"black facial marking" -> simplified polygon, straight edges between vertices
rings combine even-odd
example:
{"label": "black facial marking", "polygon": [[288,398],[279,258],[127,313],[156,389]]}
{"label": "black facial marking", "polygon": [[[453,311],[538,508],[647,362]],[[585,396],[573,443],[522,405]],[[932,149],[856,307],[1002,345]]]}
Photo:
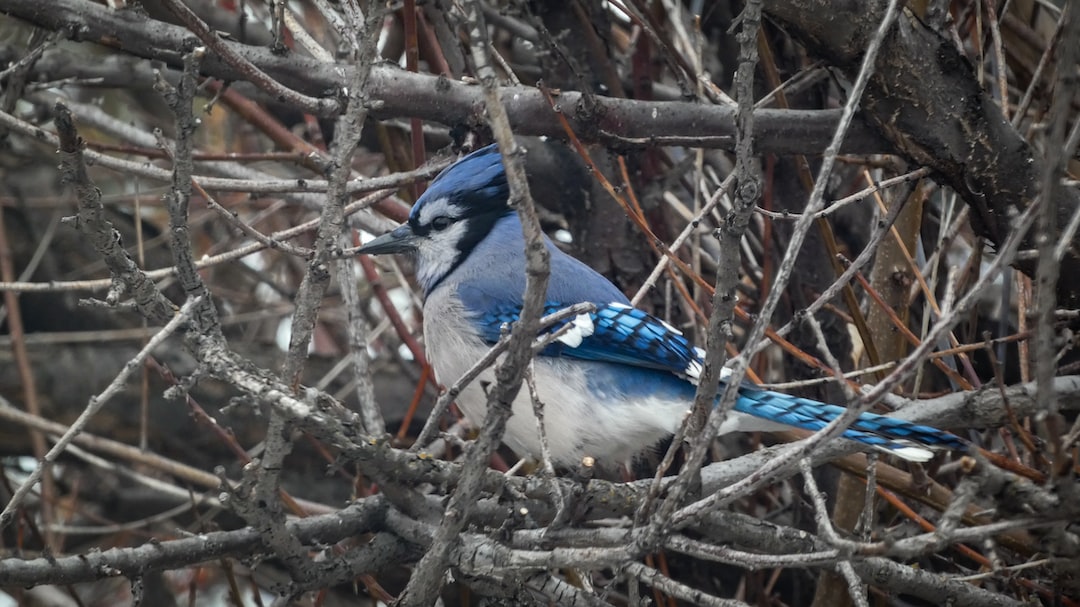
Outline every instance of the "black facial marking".
{"label": "black facial marking", "polygon": [[497,221],[508,213],[510,209],[506,209],[500,212],[490,212],[471,216],[467,219],[466,230],[457,244],[457,249],[463,253],[462,260],[470,253],[476,245],[488,235]]}
{"label": "black facial marking", "polygon": [[[441,277],[431,286],[431,290],[437,287],[446,277],[450,275],[466,260],[477,244],[485,238],[499,219],[509,213],[510,209],[504,206],[499,212],[490,212],[477,215],[471,215],[466,218],[460,218],[455,221],[465,221],[465,231],[454,245],[460,253],[455,262],[442,277]],[[424,236],[431,231],[432,226],[426,226]]]}

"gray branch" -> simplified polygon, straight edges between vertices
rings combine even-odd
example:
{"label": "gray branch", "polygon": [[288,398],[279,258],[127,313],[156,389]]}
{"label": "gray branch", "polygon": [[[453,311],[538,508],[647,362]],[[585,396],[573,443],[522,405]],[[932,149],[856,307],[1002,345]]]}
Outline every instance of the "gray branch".
{"label": "gray branch", "polygon": [[[678,145],[732,149],[735,141],[735,109],[730,107],[686,102],[659,102],[592,96],[589,108],[581,92],[565,91],[557,99],[562,112],[581,139],[627,147]],[[193,36],[187,29],[151,19],[135,11],[115,11],[89,0],[51,0],[46,5],[36,0],[0,0],[0,11],[50,30],[78,33],[78,40],[91,41],[178,68]],[[383,65],[372,68],[368,91],[372,104],[372,116],[380,119],[414,117],[450,126],[483,123],[481,111],[485,104],[481,87]],[[840,119],[839,110],[783,110],[763,109],[755,112],[755,144],[758,151],[785,154],[811,154],[825,149]],[[341,91],[351,79],[352,66],[324,63],[293,54],[285,56],[276,55],[266,48],[224,41],[231,51],[290,89],[313,97]],[[512,130],[518,134],[565,138],[565,131],[540,91],[530,86],[499,86],[497,95],[505,106]],[[844,152],[864,153],[888,151],[887,143],[860,122],[855,124],[846,141]],[[209,55],[203,65],[204,74],[229,81],[245,80],[245,75],[218,56]],[[92,76],[77,70],[78,64],[58,63],[48,75],[49,79],[71,75]],[[104,70],[100,61],[86,69]]]}

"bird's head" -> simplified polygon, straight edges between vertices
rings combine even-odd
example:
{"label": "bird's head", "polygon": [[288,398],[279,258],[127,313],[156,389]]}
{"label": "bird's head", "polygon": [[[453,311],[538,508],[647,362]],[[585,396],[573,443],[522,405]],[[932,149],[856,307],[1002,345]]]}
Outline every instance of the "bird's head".
{"label": "bird's head", "polygon": [[508,205],[509,191],[501,156],[495,145],[489,145],[466,156],[440,173],[414,205],[407,222],[361,247],[358,252],[370,254],[406,253],[415,255],[418,281],[427,294],[465,259],[473,249],[491,230],[498,219],[512,212]]}

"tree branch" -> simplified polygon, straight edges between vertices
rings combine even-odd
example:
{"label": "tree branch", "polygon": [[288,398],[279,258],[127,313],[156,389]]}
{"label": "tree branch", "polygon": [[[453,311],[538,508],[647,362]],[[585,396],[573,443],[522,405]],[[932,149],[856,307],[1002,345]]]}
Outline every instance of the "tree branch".
{"label": "tree branch", "polygon": [[[584,141],[597,141],[625,148],[678,145],[733,149],[735,129],[735,108],[694,103],[641,101],[593,96],[594,106],[590,108],[580,92],[564,91],[558,98],[561,111]],[[51,0],[46,5],[36,0],[0,0],[0,11],[50,30],[70,31],[73,38],[97,43],[177,68],[193,34],[184,28],[147,18],[136,11],[115,11],[89,0]],[[372,68],[368,91],[372,104],[371,116],[379,119],[415,117],[451,126],[484,123],[477,109],[485,106],[483,92],[476,86],[381,65]],[[837,110],[761,110],[755,112],[755,143],[758,151],[785,154],[812,154],[826,147],[841,115]],[[294,54],[279,56],[264,48],[225,42],[233,52],[287,87],[311,96],[344,89],[352,67],[320,62]],[[534,87],[500,86],[497,94],[506,108],[511,127],[518,134],[565,138],[565,130],[541,93]],[[853,153],[888,151],[881,138],[856,121],[842,151]],[[208,55],[202,66],[205,75],[229,81],[244,80],[245,75],[216,55]],[[73,74],[70,62],[53,66],[48,78]],[[103,64],[96,62],[86,68],[100,72]]]}
{"label": "tree branch", "polygon": [[[1004,117],[1001,110],[976,81],[971,64],[952,41],[929,28],[910,11],[905,11],[881,52],[863,102],[864,117],[905,156],[936,171],[938,179],[952,187],[972,209],[974,228],[1000,248],[1014,227],[1014,218],[1033,204],[1037,197],[1046,162]],[[858,67],[867,44],[886,9],[886,0],[873,0],[854,4],[824,0],[781,0],[769,3],[767,11],[807,47],[853,76]],[[1080,193],[1074,188],[1055,188],[1059,195],[1051,201],[1059,235],[1080,202]],[[1057,291],[1060,306],[1068,308],[1080,307],[1080,272],[1063,273]],[[1074,238],[1067,260],[1080,264],[1080,248]],[[1030,276],[1035,274],[1034,261],[1019,261],[1016,266]],[[1033,247],[1033,237],[1025,241],[1024,248]],[[1056,158],[1063,153],[1053,149]]]}

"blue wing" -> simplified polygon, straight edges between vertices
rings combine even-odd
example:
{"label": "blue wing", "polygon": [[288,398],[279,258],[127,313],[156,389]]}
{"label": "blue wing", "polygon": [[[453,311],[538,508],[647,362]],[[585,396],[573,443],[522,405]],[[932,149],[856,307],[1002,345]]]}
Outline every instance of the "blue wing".
{"label": "blue wing", "polygon": [[[540,354],[548,356],[566,356],[587,360],[617,363],[643,368],[668,371],[696,383],[703,363],[702,350],[692,347],[680,332],[658,318],[621,303],[598,304],[594,312],[587,314],[588,323],[578,317],[561,321],[544,331],[553,332],[570,323],[576,324],[567,334],[578,331],[577,337],[552,343]],[[967,450],[963,440],[947,432],[895,418],[864,412],[842,436],[913,461],[927,461],[933,454],[932,449]],[[734,407],[736,411],[783,424],[813,431],[819,430],[846,411],[843,407],[761,389],[744,381]],[[476,321],[483,337],[493,343],[499,339],[504,326],[517,320],[520,307],[510,304],[496,305],[477,317]],[[545,307],[545,315],[554,313],[567,306],[550,301]]]}
{"label": "blue wing", "polygon": [[[596,311],[561,321],[544,331],[548,333],[556,331],[571,322],[575,325],[564,340],[552,342],[541,354],[547,356],[566,356],[580,359],[624,364],[639,367],[669,371],[678,375],[696,379],[702,364],[702,350],[693,347],[679,331],[665,322],[647,313],[621,303],[595,303]],[[475,321],[483,338],[492,343],[498,340],[505,324],[516,322],[521,307],[514,304],[496,304],[477,316]],[[545,316],[568,306],[557,302],[548,302],[545,306]]]}

